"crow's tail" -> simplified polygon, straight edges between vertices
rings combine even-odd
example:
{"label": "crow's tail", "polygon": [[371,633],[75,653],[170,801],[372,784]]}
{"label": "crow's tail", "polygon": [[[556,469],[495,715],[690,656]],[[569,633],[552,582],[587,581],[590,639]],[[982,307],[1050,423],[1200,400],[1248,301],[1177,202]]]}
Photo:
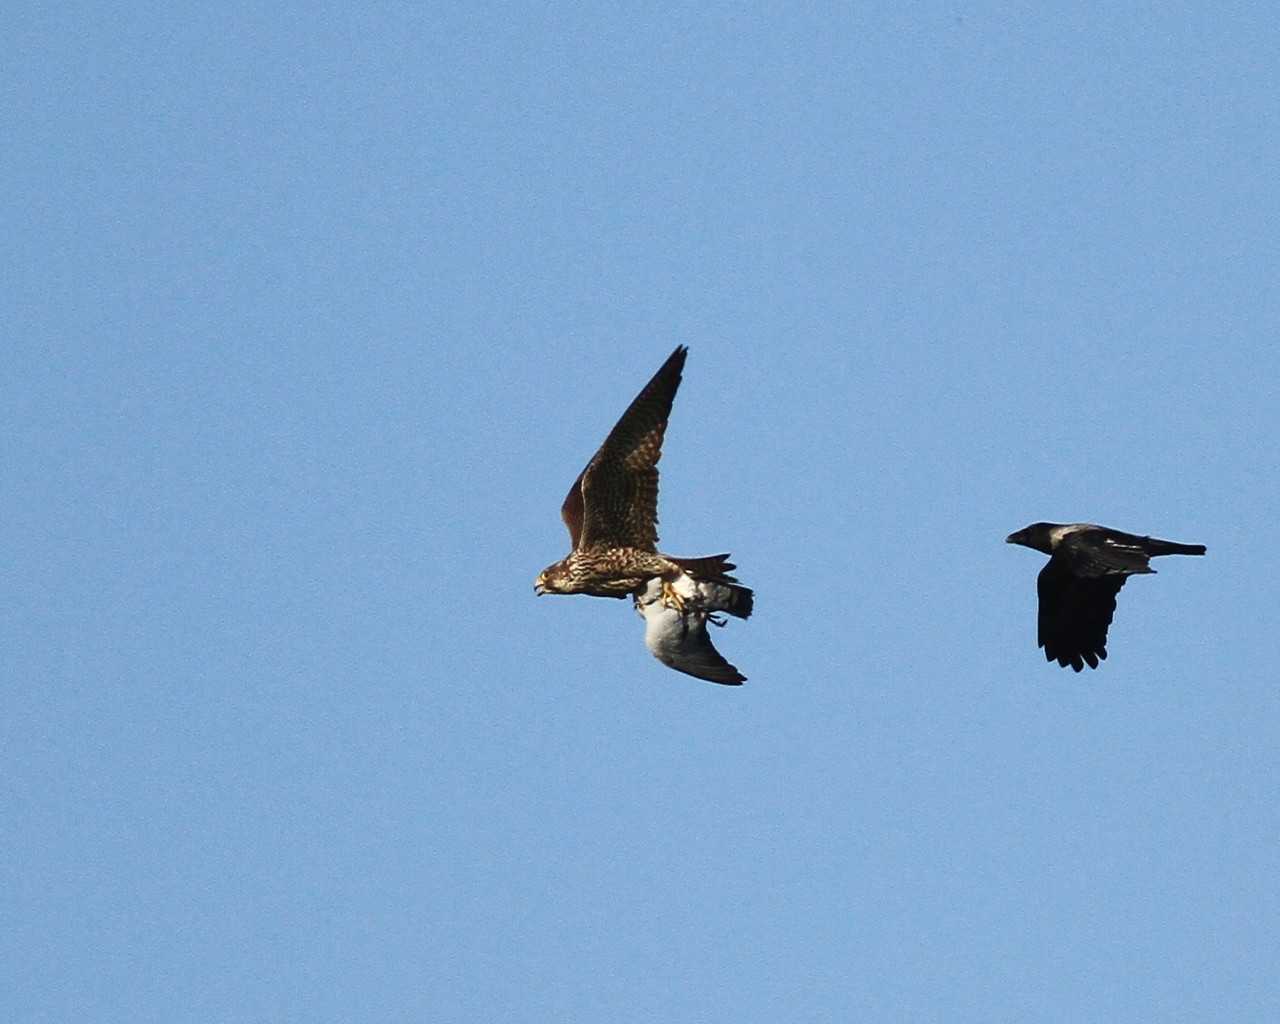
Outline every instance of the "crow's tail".
{"label": "crow's tail", "polygon": [[1178,554],[1183,555],[1203,555],[1207,552],[1205,545],[1192,545],[1150,538],[1146,538],[1146,551],[1151,556]]}

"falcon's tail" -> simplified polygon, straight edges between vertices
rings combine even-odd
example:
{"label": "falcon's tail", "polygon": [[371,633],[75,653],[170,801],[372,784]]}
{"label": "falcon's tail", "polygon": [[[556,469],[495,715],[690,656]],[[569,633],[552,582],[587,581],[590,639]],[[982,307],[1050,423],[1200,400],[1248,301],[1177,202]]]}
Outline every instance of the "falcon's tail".
{"label": "falcon's tail", "polygon": [[[744,619],[748,618],[753,610],[754,597],[751,589],[742,585],[729,573],[737,567],[728,560],[727,554],[697,558],[670,558],[676,563],[692,578],[703,583],[721,584],[708,606],[708,610],[719,611]],[[704,590],[704,598],[712,597],[711,591]]]}
{"label": "falcon's tail", "polygon": [[737,566],[730,562],[728,553],[696,558],[684,558],[668,556],[670,560],[678,565],[696,579],[732,583],[738,583],[737,579],[730,574]]}

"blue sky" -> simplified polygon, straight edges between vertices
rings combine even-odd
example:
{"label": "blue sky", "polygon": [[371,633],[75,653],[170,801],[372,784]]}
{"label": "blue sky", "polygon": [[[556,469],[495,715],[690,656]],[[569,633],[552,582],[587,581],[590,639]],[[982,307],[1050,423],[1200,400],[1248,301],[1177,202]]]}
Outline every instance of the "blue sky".
{"label": "blue sky", "polygon": [[[642,5],[374,4],[358,5],[15,4],[0,16],[0,264],[2,513],[3,1013],[12,1021],[1245,1021],[1280,1014],[1280,693],[1276,673],[1280,386],[1280,13],[1259,5],[1109,4]],[[533,576],[569,549],[557,511],[568,486],[633,396],[677,343],[691,348],[662,460],[661,546],[675,555],[730,551],[757,596],[755,616],[714,636],[750,682],[723,689],[666,670],[644,650],[641,621],[624,601],[533,596]],[[1106,664],[1080,676],[1046,663],[1035,645],[1035,554],[1002,539],[1037,519],[1093,522],[1209,546],[1206,559],[1167,559],[1121,593]]]}

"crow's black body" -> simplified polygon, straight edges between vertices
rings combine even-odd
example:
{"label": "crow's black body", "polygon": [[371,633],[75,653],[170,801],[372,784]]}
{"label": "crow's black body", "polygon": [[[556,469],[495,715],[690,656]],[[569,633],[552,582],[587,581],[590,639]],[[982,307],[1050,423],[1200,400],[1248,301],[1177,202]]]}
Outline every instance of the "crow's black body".
{"label": "crow's black body", "polygon": [[1048,554],[1051,558],[1038,575],[1038,644],[1045,649],[1046,659],[1081,672],[1086,663],[1093,669],[1107,656],[1106,641],[1116,604],[1116,596],[1130,575],[1155,573],[1148,565],[1150,557],[1173,554],[1204,555],[1204,545],[1189,545],[1130,534],[1091,524],[1067,524],[1035,523],[1009,536],[1007,540]]}

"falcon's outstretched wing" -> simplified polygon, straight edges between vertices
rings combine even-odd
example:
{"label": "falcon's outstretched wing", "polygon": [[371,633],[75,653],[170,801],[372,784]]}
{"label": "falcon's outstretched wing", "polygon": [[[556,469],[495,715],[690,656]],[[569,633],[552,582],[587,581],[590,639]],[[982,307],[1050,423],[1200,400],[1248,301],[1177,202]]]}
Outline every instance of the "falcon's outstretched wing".
{"label": "falcon's outstretched wing", "polygon": [[630,547],[652,551],[657,547],[658,464],[666,427],[687,354],[687,347],[679,345],[623,414],[602,445],[571,487],[560,512],[569,530],[574,551],[600,547]]}

